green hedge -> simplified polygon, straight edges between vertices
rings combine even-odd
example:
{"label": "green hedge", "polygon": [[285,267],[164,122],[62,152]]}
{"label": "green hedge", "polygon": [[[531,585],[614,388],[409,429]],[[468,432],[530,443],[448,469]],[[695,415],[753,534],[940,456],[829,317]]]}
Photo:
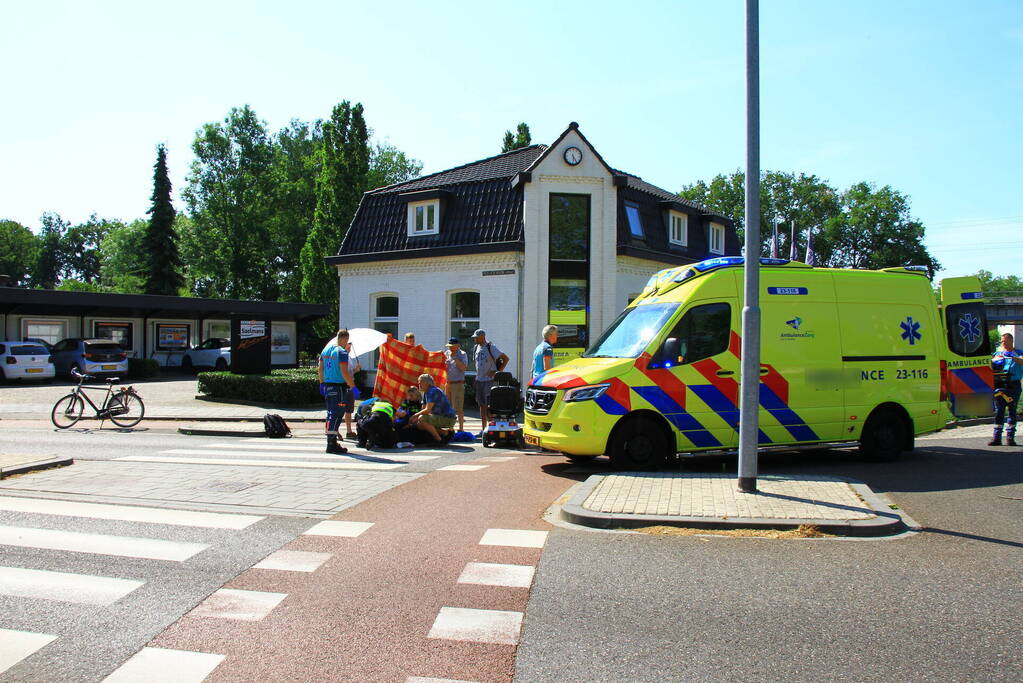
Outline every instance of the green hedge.
{"label": "green hedge", "polygon": [[228,372],[202,372],[198,374],[198,391],[212,398],[234,399],[264,403],[291,405],[302,405],[322,402],[316,368],[273,369],[269,375],[241,375]]}
{"label": "green hedge", "polygon": [[150,359],[128,358],[128,375],[132,378],[150,378],[160,376],[160,367],[158,362],[154,359]]}

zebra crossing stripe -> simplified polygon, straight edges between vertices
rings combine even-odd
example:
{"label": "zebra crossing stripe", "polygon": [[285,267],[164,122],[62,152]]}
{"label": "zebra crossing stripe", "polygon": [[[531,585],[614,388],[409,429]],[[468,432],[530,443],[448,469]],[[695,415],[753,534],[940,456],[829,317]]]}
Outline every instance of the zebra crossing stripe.
{"label": "zebra crossing stripe", "polygon": [[199,512],[178,510],[77,502],[8,496],[0,496],[0,511],[28,513],[159,524],[181,526],[237,530],[243,529],[265,518],[260,516],[225,513]]}
{"label": "zebra crossing stripe", "polygon": [[128,660],[103,681],[103,683],[199,683],[207,678],[220,663],[225,659],[225,655],[150,647],[145,647]]}
{"label": "zebra crossing stripe", "polygon": [[164,463],[251,466],[317,469],[391,470],[406,466],[402,463],[353,462],[311,462],[305,461],[297,462],[278,460],[253,460],[222,458],[196,458],[149,456],[129,456],[117,459],[121,461]]}
{"label": "zebra crossing stripe", "polygon": [[0,545],[138,558],[183,562],[211,546],[205,544],[169,541],[157,539],[95,534],[56,530],[19,527],[0,525]]}
{"label": "zebra crossing stripe", "polygon": [[[373,453],[365,456],[374,459],[364,461],[358,458],[342,455],[326,454],[322,448],[308,451],[280,450],[275,449],[270,452],[255,450],[243,445],[212,445],[193,449],[173,449],[159,452],[163,455],[201,455],[293,458],[317,458],[335,461],[342,460],[356,462],[374,462],[374,460],[387,460],[398,462],[408,462],[434,460],[442,456],[436,455],[406,455],[399,453]],[[254,448],[273,449],[273,446],[258,446]]]}
{"label": "zebra crossing stripe", "polygon": [[143,585],[144,581],[10,567],[0,567],[0,595],[104,606],[112,604]]}
{"label": "zebra crossing stripe", "polygon": [[43,647],[56,639],[56,635],[4,629],[0,629],[0,675]]}

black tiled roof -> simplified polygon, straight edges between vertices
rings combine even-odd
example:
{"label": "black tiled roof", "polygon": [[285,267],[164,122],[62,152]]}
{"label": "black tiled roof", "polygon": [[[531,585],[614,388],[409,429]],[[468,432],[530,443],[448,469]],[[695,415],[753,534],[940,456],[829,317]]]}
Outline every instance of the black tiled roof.
{"label": "black tiled roof", "polygon": [[508,179],[529,167],[548,148],[544,145],[538,144],[518,149],[513,151],[393,185],[371,190],[368,194],[372,195],[396,192],[406,192],[443,187],[460,183],[475,182],[500,178]]}

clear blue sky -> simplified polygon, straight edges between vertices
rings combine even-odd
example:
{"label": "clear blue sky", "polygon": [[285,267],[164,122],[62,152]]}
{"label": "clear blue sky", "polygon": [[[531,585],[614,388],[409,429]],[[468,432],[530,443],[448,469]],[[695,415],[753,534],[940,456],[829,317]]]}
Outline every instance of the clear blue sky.
{"label": "clear blue sky", "polygon": [[[5,3],[0,57],[4,66],[0,151],[0,215],[37,229],[40,213],[53,210],[74,223],[96,215],[127,220],[142,217],[148,208],[156,143],[167,143],[175,189],[183,187],[196,128],[223,118],[231,107],[249,103],[274,131],[292,119],[324,118],[340,99],[363,102],[374,133],[424,162],[426,173],[498,153],[502,132],[526,120],[536,142],[550,142],[573,120],[609,163],[669,189],[744,166],[744,38],[742,1],[445,3],[399,2],[178,2],[172,3],[108,2]],[[913,213],[927,225],[927,245],[951,275],[987,269],[999,274],[1019,274],[1023,257],[1023,2],[986,2],[766,0],[761,3],[762,166],[766,169],[813,173],[842,188],[861,180],[890,185],[911,196]]]}

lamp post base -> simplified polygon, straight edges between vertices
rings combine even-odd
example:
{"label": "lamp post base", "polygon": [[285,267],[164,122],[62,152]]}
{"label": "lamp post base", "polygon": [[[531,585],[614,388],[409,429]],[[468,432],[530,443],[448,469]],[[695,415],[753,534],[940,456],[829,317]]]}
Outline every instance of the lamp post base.
{"label": "lamp post base", "polygon": [[758,493],[757,484],[757,479],[754,477],[738,477],[738,491],[745,493]]}

